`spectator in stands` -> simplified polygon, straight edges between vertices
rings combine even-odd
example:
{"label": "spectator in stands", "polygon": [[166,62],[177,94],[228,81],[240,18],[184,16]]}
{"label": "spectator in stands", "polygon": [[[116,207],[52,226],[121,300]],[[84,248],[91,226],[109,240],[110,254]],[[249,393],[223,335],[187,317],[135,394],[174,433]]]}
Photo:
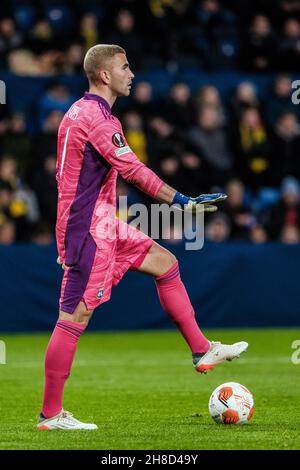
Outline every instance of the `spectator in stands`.
{"label": "spectator in stands", "polygon": [[50,24],[47,20],[43,18],[37,21],[33,26],[29,32],[26,42],[26,48],[30,49],[34,53],[38,55],[43,53],[49,50],[54,49],[55,45],[54,34]]}
{"label": "spectator in stands", "polygon": [[283,17],[284,19],[292,17],[296,17],[296,18],[300,19],[300,1],[298,0],[278,0],[278,9],[276,9],[276,12],[281,20]]}
{"label": "spectator in stands", "polygon": [[276,40],[273,34],[271,24],[269,18],[261,14],[257,14],[252,21],[248,33],[244,39],[242,48],[241,49],[241,54],[240,61],[242,68],[252,71],[269,71],[274,69],[277,43],[276,45]]}
{"label": "spectator in stands", "polygon": [[21,174],[22,175],[26,176],[30,166],[32,155],[32,141],[27,131],[26,126],[25,117],[23,113],[13,113],[9,120],[9,126],[2,138],[2,142],[1,146],[3,154],[13,155],[18,163],[18,167]]}
{"label": "spectator in stands", "polygon": [[275,126],[274,134],[272,140],[272,157],[271,172],[272,170],[271,179],[272,185],[279,186],[284,176],[293,175],[300,181],[300,131],[297,117],[294,113],[288,112],[284,112],[278,119]]}
{"label": "spectator in stands", "polygon": [[260,103],[256,91],[256,87],[252,83],[248,82],[241,82],[236,89],[234,94],[231,100],[230,106],[231,110],[231,117],[234,125],[238,125],[242,112],[246,109],[251,108],[255,108],[260,109]]}
{"label": "spectator in stands", "polygon": [[237,131],[236,149],[237,161],[236,167],[240,176],[244,183],[248,185],[253,191],[257,190],[260,186],[268,185],[269,181],[270,159],[270,144],[266,129],[263,123],[257,108],[248,108],[242,112]]}
{"label": "spectator in stands", "polygon": [[56,218],[57,195],[56,176],[56,155],[49,154],[45,159],[42,165],[36,172],[35,176],[33,180],[33,188],[37,194],[39,205],[40,212],[43,217],[47,219],[53,231],[55,226]]}
{"label": "spectator in stands", "polygon": [[249,237],[249,241],[250,241],[255,244],[262,244],[267,242],[268,240],[268,235],[266,230],[265,227],[259,224],[255,224],[250,228]]}
{"label": "spectator in stands", "polygon": [[148,147],[150,163],[153,168],[157,168],[157,164],[160,160],[166,156],[169,157],[169,155],[175,155],[178,157],[182,149],[183,143],[180,136],[176,132],[173,126],[166,121],[165,119],[158,115],[151,117],[149,122],[148,143]]}
{"label": "spectator in stands", "polygon": [[0,164],[0,180],[5,182],[9,184],[14,190],[17,188],[18,184],[18,180],[19,178],[17,172],[17,162],[15,158],[10,155],[4,155],[1,157]]}
{"label": "spectator in stands", "polygon": [[[190,24],[191,0],[168,0],[168,3],[164,0],[155,0],[157,1],[139,2],[139,4],[148,4],[149,11],[145,11],[144,17],[146,20],[141,31],[146,32],[146,43],[147,57],[145,57],[145,63],[150,64],[155,67],[165,65],[170,68],[176,70],[178,66],[179,54],[180,53],[186,56],[186,52],[191,51],[185,34],[186,26]],[[194,17],[193,13],[191,16]]]}
{"label": "spectator in stands", "polygon": [[137,71],[141,66],[142,62],[143,48],[143,37],[137,34],[135,30],[135,18],[130,11],[125,9],[120,9],[117,14],[115,21],[115,25],[116,29],[108,35],[107,42],[120,45],[122,47],[126,50],[126,54],[132,69]]}
{"label": "spectator in stands", "polygon": [[206,176],[202,169],[201,160],[197,154],[187,149],[180,153],[180,164],[179,173],[177,177],[178,185],[179,190],[184,194],[188,192],[195,197],[200,194],[199,193],[203,192],[206,187]]}
{"label": "spectator in stands", "polygon": [[84,46],[84,50],[86,51],[93,46],[101,42],[98,31],[98,20],[96,14],[91,12],[87,12],[82,18],[80,22],[80,38],[82,39]]}
{"label": "spectator in stands", "polygon": [[278,75],[275,80],[273,91],[266,101],[265,110],[266,121],[270,126],[274,127],[276,122],[281,115],[285,112],[289,112],[296,113],[299,117],[299,111],[296,106],[292,102],[291,98],[292,86],[292,81],[290,76],[286,75]]}
{"label": "spectator in stands", "polygon": [[178,130],[183,131],[195,124],[195,109],[192,102],[190,90],[187,84],[183,82],[178,82],[173,84],[168,95],[163,104],[163,108],[162,112],[166,120],[170,123]]}
{"label": "spectator in stands", "polygon": [[208,222],[206,225],[205,233],[205,237],[207,241],[215,242],[219,243],[224,242],[229,240],[230,232],[230,221],[226,214],[220,213],[214,215],[210,217]]}
{"label": "spectator in stands", "polygon": [[62,69],[64,73],[69,74],[74,74],[81,73],[82,71],[82,65],[84,57],[84,49],[83,45],[79,42],[75,42],[71,44],[70,44],[67,49],[65,53],[64,62],[62,66]]}
{"label": "spectator in stands", "polygon": [[293,227],[299,230],[300,228],[300,190],[299,183],[294,177],[288,177],[283,180],[281,190],[281,199],[278,204],[275,205],[271,211],[268,226],[271,237],[276,240],[280,236],[282,237],[283,230],[286,231],[286,227]]}
{"label": "spectator in stands", "polygon": [[39,162],[43,160],[46,156],[50,154],[55,155],[57,146],[57,131],[64,114],[62,111],[55,110],[51,111],[45,119],[42,126],[41,132],[39,132],[33,140],[33,153],[35,162],[35,166],[33,166],[32,171],[34,171]]}
{"label": "spectator in stands", "polygon": [[17,31],[15,23],[13,19],[7,17],[0,19],[0,66],[3,67],[7,65],[6,59],[9,53],[13,50],[22,46],[23,42],[23,34]]}
{"label": "spectator in stands", "polygon": [[[201,0],[196,3],[194,10],[193,21],[194,26],[190,39],[191,45],[195,55],[201,57],[203,65],[207,68],[211,69],[215,69],[222,64],[225,58],[225,65],[228,58],[224,53],[224,49],[229,48],[226,44],[226,39],[230,39],[237,32],[236,25],[236,17],[233,11],[228,10],[224,8],[219,0]],[[231,43],[229,46],[230,51],[229,56],[235,50]]]}
{"label": "spectator in stands", "polygon": [[129,111],[123,115],[123,124],[125,136],[128,143],[130,147],[133,151],[143,163],[148,164],[147,138],[143,128],[143,122],[141,116],[137,112],[133,111]]}
{"label": "spectator in stands", "polygon": [[297,19],[293,18],[288,18],[285,22],[283,26],[283,33],[279,45],[279,56],[278,58],[281,70],[290,72],[293,71],[299,71],[300,49],[300,23]]}
{"label": "spectator in stands", "polygon": [[[4,151],[4,144],[7,132],[8,132],[9,126],[9,120],[7,116],[1,116],[0,121],[0,156],[3,155]],[[1,107],[0,105],[0,109],[1,111]]]}
{"label": "spectator in stands", "polygon": [[221,211],[227,215],[230,221],[231,228],[230,237],[231,239],[240,240],[244,240],[248,239],[250,230],[256,223],[255,217],[252,213],[251,208],[246,204],[245,187],[241,181],[236,179],[233,179],[228,182],[225,188],[225,191],[228,197],[222,206]]}
{"label": "spectator in stands", "polygon": [[154,114],[155,110],[155,104],[153,101],[153,93],[152,86],[150,82],[144,81],[140,81],[134,87],[129,108],[131,110],[133,110],[139,113],[143,120],[143,124],[146,129],[146,125],[147,126],[149,118]]}
{"label": "spectator in stands", "polygon": [[11,220],[7,218],[2,219],[1,211],[0,214],[0,244],[5,245],[10,245],[16,242],[16,228],[15,223]]}
{"label": "spectator in stands", "polygon": [[198,1],[198,5],[196,8],[196,17],[197,23],[201,30],[207,33],[217,33],[221,30],[224,34],[228,29],[231,30],[235,23],[236,18],[233,12],[224,8],[219,0],[202,0]]}
{"label": "spectator in stands", "polygon": [[285,244],[292,245],[300,243],[300,232],[298,228],[293,225],[285,224],[281,231],[279,240],[283,243]]}
{"label": "spectator in stands", "polygon": [[48,245],[55,242],[55,240],[53,228],[49,222],[48,220],[43,219],[35,225],[32,230],[31,241],[32,242],[39,245]]}
{"label": "spectator in stands", "polygon": [[222,103],[219,91],[215,86],[210,85],[202,86],[196,95],[194,100],[197,111],[199,111],[205,107],[210,107],[214,109],[218,112],[218,117],[220,125],[226,124],[227,119],[226,112]]}
{"label": "spectator in stands", "polygon": [[13,188],[10,183],[4,180],[0,179],[0,219],[3,223],[3,225],[6,225],[6,222],[13,222],[12,226],[7,226],[5,230],[5,237],[9,236],[13,238],[13,241],[25,241],[29,239],[30,229],[30,225],[27,216],[28,209],[26,204],[23,200],[16,198]]}
{"label": "spectator in stands", "polygon": [[206,176],[208,189],[212,185],[224,185],[232,175],[233,167],[233,159],[229,145],[226,130],[220,124],[218,111],[210,107],[205,107],[199,111],[198,116],[197,125],[192,128],[187,134],[187,142],[191,149],[198,155],[202,162],[202,169]]}
{"label": "spectator in stands", "polygon": [[49,113],[43,123],[43,125],[42,129],[45,134],[57,134],[58,129],[61,121],[64,115],[63,111],[58,110],[54,110],[50,112]]}
{"label": "spectator in stands", "polygon": [[8,70],[13,73],[17,75],[24,76],[37,76],[41,74],[40,64],[38,62],[37,58],[32,51],[27,50],[23,49],[17,49],[12,51],[8,54],[7,59]]}
{"label": "spectator in stands", "polygon": [[38,56],[39,74],[43,76],[48,76],[58,74],[62,71],[64,62],[64,55],[63,51],[59,50],[50,50],[46,51]]}
{"label": "spectator in stands", "polygon": [[4,155],[0,161],[0,181],[7,185],[6,188],[7,190],[11,189],[13,193],[9,211],[12,216],[23,217],[21,220],[22,224],[18,224],[18,233],[19,231],[19,225],[22,225],[21,229],[26,229],[29,224],[36,221],[38,219],[39,215],[37,204],[36,196],[28,186],[20,174],[17,162],[12,156]]}
{"label": "spectator in stands", "polygon": [[51,111],[60,111],[63,113],[65,113],[73,103],[75,101],[75,97],[71,94],[69,90],[64,84],[54,83],[49,86],[45,93],[42,97],[38,105],[38,109],[39,121],[40,127],[44,127],[43,126],[47,117]]}
{"label": "spectator in stands", "polygon": [[55,35],[49,22],[45,19],[41,19],[36,22],[31,29],[27,37],[25,45],[26,49],[23,51],[18,51],[19,55],[14,58],[10,58],[10,60],[14,59],[11,68],[14,67],[14,70],[20,69],[20,60],[23,61],[22,69],[24,70],[23,74],[32,75],[53,75],[60,72],[62,70],[64,63],[64,55],[63,50],[66,46],[67,37],[68,34],[66,30],[64,35]]}
{"label": "spectator in stands", "polygon": [[179,179],[179,170],[180,168],[179,163],[179,159],[177,154],[170,154],[172,153],[164,155],[160,160],[157,172],[170,186],[177,187],[181,189],[178,183]]}

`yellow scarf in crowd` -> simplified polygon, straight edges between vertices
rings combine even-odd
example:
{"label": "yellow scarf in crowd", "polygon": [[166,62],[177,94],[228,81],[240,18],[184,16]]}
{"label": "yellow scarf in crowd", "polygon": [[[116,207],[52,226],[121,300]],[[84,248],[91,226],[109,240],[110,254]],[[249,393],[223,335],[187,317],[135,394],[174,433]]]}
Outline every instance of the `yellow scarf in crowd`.
{"label": "yellow scarf in crowd", "polygon": [[[241,144],[242,148],[246,151],[251,150],[251,146],[252,147],[265,141],[266,141],[267,137],[265,130],[262,126],[253,130],[245,126],[241,125],[240,128],[240,134]],[[269,164],[268,160],[264,157],[260,155],[252,157],[249,163],[250,169],[255,173],[262,173],[268,168]]]}

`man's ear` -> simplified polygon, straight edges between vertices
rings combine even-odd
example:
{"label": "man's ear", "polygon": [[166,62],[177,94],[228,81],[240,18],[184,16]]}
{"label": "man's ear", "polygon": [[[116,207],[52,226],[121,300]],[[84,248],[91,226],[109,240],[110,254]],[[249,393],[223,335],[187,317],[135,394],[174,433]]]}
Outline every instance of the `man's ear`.
{"label": "man's ear", "polygon": [[109,72],[105,70],[101,70],[99,73],[99,75],[101,80],[104,84],[108,84],[110,81],[110,76]]}

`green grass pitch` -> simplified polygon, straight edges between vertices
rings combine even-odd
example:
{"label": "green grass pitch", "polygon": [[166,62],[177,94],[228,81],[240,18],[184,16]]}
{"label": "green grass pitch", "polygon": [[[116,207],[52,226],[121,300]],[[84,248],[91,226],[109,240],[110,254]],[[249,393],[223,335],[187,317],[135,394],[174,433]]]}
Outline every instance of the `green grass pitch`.
{"label": "green grass pitch", "polygon": [[[210,339],[228,342],[247,340],[250,344],[249,350],[239,360],[223,364],[207,375],[197,374],[192,368],[190,353],[180,335],[176,331],[124,333],[87,333],[81,337],[71,376],[65,388],[64,408],[73,412],[77,418],[97,423],[100,428],[96,431],[69,431],[68,437],[64,431],[37,431],[35,426],[41,403],[43,383],[43,356],[49,335],[0,335],[0,339],[5,340],[7,352],[7,365],[0,365],[1,397],[0,449],[96,449],[101,450],[134,449],[196,450],[207,449],[300,449],[300,365],[295,365],[291,362],[292,342],[300,338],[300,329],[275,329],[271,330],[211,330],[206,332]],[[208,399],[214,388],[227,381],[236,381],[248,387],[255,396],[255,412],[251,422],[244,426],[228,426],[215,424],[208,414]]]}

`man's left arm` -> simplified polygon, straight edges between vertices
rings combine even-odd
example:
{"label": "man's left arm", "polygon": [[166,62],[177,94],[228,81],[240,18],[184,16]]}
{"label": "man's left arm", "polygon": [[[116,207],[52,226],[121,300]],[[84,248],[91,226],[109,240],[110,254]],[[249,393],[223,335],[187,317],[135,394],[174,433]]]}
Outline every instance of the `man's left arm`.
{"label": "man's left arm", "polygon": [[227,197],[222,193],[207,195],[201,195],[196,198],[185,196],[180,193],[160,179],[158,175],[140,161],[128,145],[120,127],[110,122],[99,126],[95,123],[89,137],[92,144],[96,149],[118,172],[126,181],[131,183],[148,195],[162,203],[175,204],[182,209],[213,211],[217,210],[217,206],[210,206],[210,202],[219,202]]}

